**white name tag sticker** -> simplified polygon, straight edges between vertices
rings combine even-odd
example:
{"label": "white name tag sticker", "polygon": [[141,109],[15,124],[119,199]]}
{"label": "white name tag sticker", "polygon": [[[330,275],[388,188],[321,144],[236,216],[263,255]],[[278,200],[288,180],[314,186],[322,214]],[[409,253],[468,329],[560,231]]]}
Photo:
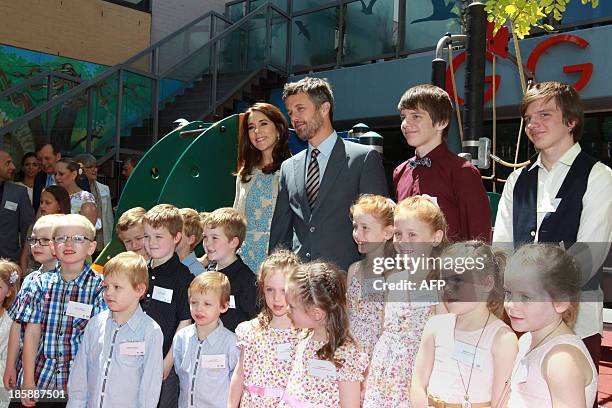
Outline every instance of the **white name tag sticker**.
{"label": "white name tag sticker", "polygon": [[236,309],[236,304],[234,295],[230,295],[229,306],[230,309]]}
{"label": "white name tag sticker", "polygon": [[[472,345],[459,341],[455,340],[455,345],[453,354],[453,358],[457,361],[462,363],[468,366],[472,366],[473,361],[473,367],[480,370],[483,368],[483,356],[484,350],[480,349],[477,349]],[[476,356],[473,354],[476,353]]]}
{"label": "white name tag sticker", "polygon": [[222,369],[226,368],[226,354],[218,354],[216,355],[202,355],[201,359],[202,367],[210,369]]}
{"label": "white name tag sticker", "polygon": [[126,342],[120,344],[119,350],[121,355],[134,356],[145,356],[145,342]]}
{"label": "white name tag sticker", "polygon": [[163,302],[167,303],[171,303],[172,302],[173,290],[157,286],[154,286],[152,295],[153,299]]}
{"label": "white name tag sticker", "polygon": [[334,380],[336,379],[336,367],[332,362],[324,360],[314,359],[309,359],[307,365],[308,370],[308,374],[314,377],[331,379]]}
{"label": "white name tag sticker", "polygon": [[286,361],[291,360],[291,356],[292,346],[290,343],[281,343],[283,344],[278,344],[276,345],[277,355],[277,359],[282,361]]}
{"label": "white name tag sticker", "polygon": [[79,302],[70,301],[66,310],[66,315],[71,317],[85,319],[89,319],[91,316],[93,305],[81,303]]}
{"label": "white name tag sticker", "polygon": [[435,290],[417,290],[411,291],[409,293],[411,305],[414,307],[419,307],[434,306],[439,303],[438,292]]}
{"label": "white name tag sticker", "polygon": [[517,383],[523,383],[527,382],[528,374],[528,366],[523,360],[519,361],[519,362],[515,372],[512,378],[512,382]]}
{"label": "white name tag sticker", "polygon": [[16,211],[18,207],[18,204],[14,202],[7,200],[5,203],[5,204],[4,208],[11,211]]}

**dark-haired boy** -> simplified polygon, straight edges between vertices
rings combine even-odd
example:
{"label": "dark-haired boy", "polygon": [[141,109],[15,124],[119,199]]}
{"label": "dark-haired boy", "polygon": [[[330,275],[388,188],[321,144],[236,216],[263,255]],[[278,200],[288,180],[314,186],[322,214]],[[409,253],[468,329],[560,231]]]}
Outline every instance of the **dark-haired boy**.
{"label": "dark-haired boy", "polygon": [[398,107],[402,119],[401,130],[408,144],[415,149],[416,155],[398,166],[392,174],[398,202],[407,197],[426,194],[433,197],[443,212],[448,223],[448,237],[450,241],[479,240],[489,242],[491,238],[492,212],[479,172],[473,165],[450,151],[446,144],[453,108],[448,94],[440,88],[432,85],[418,85],[407,90],[401,98]]}

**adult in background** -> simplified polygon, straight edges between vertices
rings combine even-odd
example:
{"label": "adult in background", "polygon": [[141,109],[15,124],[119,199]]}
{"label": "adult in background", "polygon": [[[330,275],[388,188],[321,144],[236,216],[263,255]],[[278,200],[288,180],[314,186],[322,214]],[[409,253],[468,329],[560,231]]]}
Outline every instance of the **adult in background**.
{"label": "adult in background", "polygon": [[97,218],[100,222],[100,228],[96,225],[97,231],[96,235],[97,247],[97,251],[101,251],[107,243],[111,241],[113,224],[113,216],[110,190],[108,186],[97,181],[98,168],[96,158],[90,154],[82,154],[75,157],[75,161],[83,165],[83,171],[90,184],[90,191],[95,198],[97,211]]}
{"label": "adult in background", "polygon": [[281,162],[290,157],[288,145],[288,125],[283,115],[276,106],[266,103],[256,103],[248,109],[242,118],[239,133],[236,190],[233,207],[247,218],[247,229],[245,239],[240,249],[241,259],[257,274],[261,263],[267,257],[270,234],[270,228],[278,194]]}
{"label": "adult in background", "polygon": [[21,164],[21,170],[18,175],[16,184],[26,187],[31,204],[33,201],[33,191],[35,179],[40,171],[40,165],[36,156],[34,152],[28,152],[22,157]]}
{"label": "adult in background", "polygon": [[127,180],[130,176],[140,159],[136,156],[132,155],[127,157],[126,157],[124,161],[123,160],[122,171],[122,176]]}
{"label": "adult in background", "polygon": [[[19,264],[22,251],[22,246],[25,245],[28,228],[34,221],[34,211],[31,204],[25,187],[10,182],[16,168],[10,155],[5,150],[0,150],[0,238],[0,257],[9,259]],[[21,264],[21,268],[25,271],[27,264]]]}
{"label": "adult in background", "polygon": [[79,163],[71,159],[63,158],[56,163],[56,173],[55,177],[57,185],[64,187],[70,196],[71,210],[71,214],[80,214],[84,216],[95,226],[98,216],[96,201],[94,195],[89,192],[84,190],[77,183],[77,179],[82,176],[83,171]]}
{"label": "adult in background", "polygon": [[271,227],[269,250],[281,245],[291,248],[305,261],[320,259],[334,262],[345,271],[352,262],[360,259],[352,234],[352,223],[349,216],[349,209],[360,194],[369,193],[389,196],[381,158],[378,152],[370,147],[343,141],[333,129],[333,95],[328,80],[307,77],[297,82],[285,84],[283,98],[292,124],[300,138],[308,142],[308,148],[283,162],[281,169],[279,192]]}
{"label": "adult in background", "polygon": [[51,143],[45,143],[37,147],[35,153],[42,171],[37,174],[34,181],[32,203],[35,211],[39,209],[41,192],[45,187],[56,184],[55,179],[55,165],[61,158],[61,154],[57,148]]}

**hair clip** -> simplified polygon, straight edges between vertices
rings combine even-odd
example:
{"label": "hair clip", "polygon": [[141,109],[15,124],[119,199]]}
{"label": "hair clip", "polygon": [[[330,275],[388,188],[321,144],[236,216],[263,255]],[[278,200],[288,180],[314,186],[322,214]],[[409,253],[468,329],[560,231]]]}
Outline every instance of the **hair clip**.
{"label": "hair clip", "polygon": [[9,279],[9,283],[13,285],[14,284],[17,282],[19,275],[17,271],[15,270],[13,270],[10,275]]}

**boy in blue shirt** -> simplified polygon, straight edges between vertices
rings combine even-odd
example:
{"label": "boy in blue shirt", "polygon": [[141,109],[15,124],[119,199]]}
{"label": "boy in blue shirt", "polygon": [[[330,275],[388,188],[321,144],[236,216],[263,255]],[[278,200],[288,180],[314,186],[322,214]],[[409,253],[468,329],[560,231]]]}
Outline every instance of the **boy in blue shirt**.
{"label": "boy in blue shirt", "polygon": [[105,292],[104,297],[110,310],[105,311],[92,318],[87,327],[69,379],[69,408],[109,406],[131,406],[141,408],[156,408],[161,390],[163,370],[163,358],[162,353],[163,335],[160,326],[142,311],[139,302],[147,291],[148,285],[148,273],[146,260],[135,252],[125,252],[116,256],[106,263],[104,271]]}
{"label": "boy in blue shirt", "polygon": [[218,316],[228,310],[230,298],[230,282],[224,274],[217,272],[207,272],[196,276],[189,288],[189,299],[191,315],[195,323],[179,331],[174,338],[173,345],[174,366],[179,378],[180,386],[179,408],[195,407],[226,408],[231,376],[240,356],[240,352],[236,345],[237,340],[235,334],[224,327]]}
{"label": "boy in blue shirt", "polygon": [[[30,390],[36,389],[66,392],[69,374],[86,326],[90,318],[105,310],[106,306],[103,297],[103,284],[102,277],[92,269],[86,261],[87,256],[91,256],[96,249],[95,228],[83,215],[71,214],[59,218],[53,223],[51,248],[59,261],[59,267],[36,278],[31,287],[32,301],[29,311],[21,322],[27,323],[24,340],[23,361],[23,389]],[[28,398],[22,398],[22,404],[26,406],[34,406],[35,402]]]}

